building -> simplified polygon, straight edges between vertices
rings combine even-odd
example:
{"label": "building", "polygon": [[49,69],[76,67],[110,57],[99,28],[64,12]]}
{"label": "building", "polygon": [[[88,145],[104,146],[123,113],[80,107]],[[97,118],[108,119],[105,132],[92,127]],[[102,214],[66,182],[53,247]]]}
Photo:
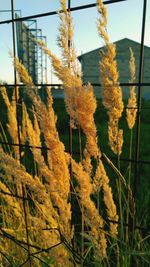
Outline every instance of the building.
{"label": "building", "polygon": [[19,17],[16,13],[16,19],[18,19],[18,22],[17,20],[16,25],[17,55],[22,64],[23,64],[32,78],[32,79],[35,85],[36,84],[41,83],[42,84],[47,82],[47,56],[43,51],[39,45],[38,46],[37,41],[43,41],[46,43],[47,37],[42,35],[42,30],[38,28],[37,27],[37,21],[35,20],[28,20],[24,22],[24,21],[19,20],[22,17]]}
{"label": "building", "polygon": [[[116,46],[117,53],[117,57],[116,58],[118,67],[119,75],[119,82],[124,83],[128,83],[130,79],[129,64],[130,57],[130,53],[129,48],[131,47],[133,50],[135,58],[136,66],[136,78],[135,82],[138,82],[139,71],[140,51],[140,43],[136,42],[127,38],[125,38],[115,42]],[[101,82],[99,68],[99,62],[101,57],[101,53],[105,48],[106,47],[102,47],[91,51],[90,51],[78,57],[79,60],[81,64],[83,76],[83,82],[85,83],[90,82],[96,84]],[[149,82],[150,84],[150,47],[146,46],[144,46],[144,58],[143,77],[142,82]],[[142,97],[150,99],[150,87],[142,87]],[[99,86],[94,86],[95,92],[97,97],[101,97],[101,90]],[[125,98],[128,96],[129,91],[129,87],[122,87],[123,91],[123,94]]]}

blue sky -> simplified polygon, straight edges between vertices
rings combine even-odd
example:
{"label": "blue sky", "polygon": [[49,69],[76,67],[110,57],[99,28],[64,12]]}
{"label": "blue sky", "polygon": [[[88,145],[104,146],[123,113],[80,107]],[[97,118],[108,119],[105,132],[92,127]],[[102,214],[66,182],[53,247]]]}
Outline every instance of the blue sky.
{"label": "blue sky", "polygon": [[[141,36],[142,16],[143,0],[129,0],[122,2],[108,5],[108,21],[109,19],[108,30],[111,41],[116,41],[126,37],[140,42]],[[98,15],[95,7],[87,10],[76,11],[72,13],[74,21],[74,41],[77,53],[79,55],[102,46],[103,44],[102,40],[99,37],[97,32],[96,23]],[[4,80],[9,82],[13,82],[13,68],[8,54],[8,50],[12,48],[12,41],[11,24],[9,25],[0,25],[0,36],[3,36],[0,40],[0,80]],[[22,12],[22,16],[26,16],[50,11],[58,10],[60,6],[59,0],[29,0],[14,0],[15,9],[20,9]],[[60,51],[57,45],[56,38],[57,40],[57,30],[59,21],[57,15],[49,17],[41,18],[37,19],[38,27],[42,29],[43,35],[46,35],[48,40],[48,45],[51,50],[58,55],[60,55]],[[150,46],[150,31],[149,33],[150,25],[150,2],[148,0],[146,29],[145,44]],[[0,0],[0,11],[10,9],[11,5],[11,0]],[[88,0],[72,0],[71,3],[72,7],[75,6],[93,3],[96,1]],[[0,12],[0,20],[10,19],[12,14]],[[49,74],[49,81],[51,79]]]}

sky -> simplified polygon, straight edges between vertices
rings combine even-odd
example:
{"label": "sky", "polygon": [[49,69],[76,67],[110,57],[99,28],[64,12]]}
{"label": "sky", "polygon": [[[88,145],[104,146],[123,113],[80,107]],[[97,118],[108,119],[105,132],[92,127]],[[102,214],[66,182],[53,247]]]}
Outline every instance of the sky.
{"label": "sky", "polygon": [[[143,0],[128,0],[121,2],[107,5],[108,11],[108,33],[112,42],[125,38],[128,38],[140,42],[141,38],[142,16],[143,4]],[[98,14],[96,8],[93,8],[72,12],[72,15],[74,23],[74,42],[77,54],[80,55],[103,46],[103,42],[99,36],[98,37],[96,22],[97,22]],[[13,82],[13,68],[9,54],[9,50],[12,50],[12,29],[11,24],[3,25],[3,23],[0,27],[0,80],[2,81]],[[58,10],[60,9],[60,5],[59,0],[14,0],[14,6],[16,10],[21,10],[22,16],[26,16],[36,14]],[[42,28],[43,35],[47,35],[48,46],[54,54],[60,57],[60,50],[57,45],[57,40],[59,20],[57,15],[37,19],[38,28]],[[5,10],[10,10],[11,6],[11,0],[0,0],[0,21],[11,19],[11,12],[5,12]],[[145,40],[145,45],[150,46],[150,1],[148,1],[147,10]],[[71,0],[71,7],[82,5],[95,3],[95,0]],[[55,77],[51,74],[50,65],[49,70],[48,80],[55,82]]]}

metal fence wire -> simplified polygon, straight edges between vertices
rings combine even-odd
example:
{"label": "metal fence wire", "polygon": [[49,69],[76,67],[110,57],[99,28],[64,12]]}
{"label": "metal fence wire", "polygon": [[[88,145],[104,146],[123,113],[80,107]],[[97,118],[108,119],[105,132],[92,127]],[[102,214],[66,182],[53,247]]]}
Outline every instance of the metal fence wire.
{"label": "metal fence wire", "polygon": [[[139,166],[143,164],[150,166],[150,160],[145,160],[140,158],[140,135],[141,111],[145,109],[150,109],[150,107],[142,107],[141,97],[141,93],[142,87],[150,87],[150,82],[143,82],[142,77],[144,62],[144,48],[145,30],[146,20],[147,4],[147,0],[143,0],[143,15],[141,33],[140,51],[139,62],[139,67],[138,82],[134,83],[127,83],[129,82],[120,83],[121,86],[130,86],[134,85],[138,87],[137,96],[137,110],[136,129],[136,133],[135,154],[133,159],[125,158],[120,158],[121,161],[131,162],[135,163],[134,174],[133,196],[136,202],[139,178],[140,175],[139,170]],[[23,249],[27,251],[28,255],[26,262],[25,262],[19,266],[24,266],[28,261],[31,267],[32,265],[30,259],[32,257],[36,258],[47,266],[50,266],[41,260],[38,255],[41,251],[48,252],[53,248],[51,247],[44,250],[37,246],[32,246],[29,241],[28,228],[28,216],[25,202],[29,200],[24,191],[23,186],[22,187],[23,191],[23,195],[21,196],[10,194],[13,197],[22,199],[23,203],[24,211],[24,216],[26,227],[26,242],[21,241],[15,238],[10,234],[9,234],[0,227],[0,235],[11,240]],[[30,16],[19,17],[15,18],[14,11],[14,0],[10,0],[11,2],[11,19],[5,20],[0,21],[0,25],[8,24],[12,24],[13,50],[13,56],[16,57],[16,44],[15,27],[15,23],[21,21],[25,21],[33,19],[52,16],[56,16],[58,14],[58,10],[50,12],[38,14],[34,14]],[[15,67],[14,68],[14,84],[7,84],[7,86],[13,86],[15,89],[15,97],[17,112],[18,133],[18,137],[19,143],[14,145],[14,143],[1,141],[0,143],[4,145],[17,146],[19,147],[20,158],[21,160],[21,148],[24,147],[39,149],[44,150],[49,150],[49,148],[45,146],[34,146],[21,143],[20,133],[19,126],[19,112],[18,107],[17,86],[23,87],[25,84],[17,84],[17,77]],[[58,246],[62,243],[70,250],[77,262],[82,261],[82,257],[69,245],[63,236],[62,237],[60,232],[60,243],[55,245]],[[68,0],[68,11],[71,12],[89,9],[95,7],[96,3],[71,7],[71,0]],[[150,230],[149,226],[142,227],[137,225],[135,219],[134,226],[135,229],[139,229],[148,233]],[[110,0],[108,1],[104,1],[104,5],[113,5],[114,3],[127,1],[129,0]],[[37,82],[36,86],[61,86],[60,84],[48,83],[43,84]],[[37,248],[37,252],[31,255],[30,249],[33,247]],[[69,132],[70,144],[70,153],[72,153],[71,140],[72,131]],[[101,84],[93,83],[92,86],[101,86]],[[123,226],[128,227],[129,225],[125,223]],[[1,189],[1,193],[6,194],[10,193],[3,192]],[[114,157],[110,158],[114,160],[118,159]],[[5,257],[2,251],[0,251],[1,254]],[[44,229],[48,231],[52,229]],[[7,259],[11,266],[11,262]],[[1,83],[0,87],[4,86]],[[115,221],[114,221],[114,223],[120,223]],[[58,228],[54,230],[59,231]],[[68,41],[68,46],[70,45]]]}

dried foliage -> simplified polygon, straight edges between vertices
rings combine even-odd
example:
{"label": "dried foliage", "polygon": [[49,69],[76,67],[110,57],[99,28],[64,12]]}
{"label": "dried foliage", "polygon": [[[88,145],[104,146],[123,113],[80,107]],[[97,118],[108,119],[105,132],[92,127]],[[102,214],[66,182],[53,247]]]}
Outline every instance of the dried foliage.
{"label": "dried foliage", "polygon": [[[71,221],[72,217],[71,204],[71,190],[74,179],[76,185],[74,192],[84,215],[86,234],[82,233],[86,241],[91,242],[93,250],[94,258],[99,260],[107,257],[107,239],[105,218],[103,218],[101,210],[96,206],[95,197],[99,198],[100,190],[102,192],[106,213],[105,217],[111,221],[109,225],[109,235],[115,239],[118,233],[117,224],[113,224],[111,220],[118,221],[117,209],[113,199],[113,194],[109,182],[101,157],[101,152],[98,146],[97,133],[96,127],[94,119],[94,114],[97,106],[93,88],[91,84],[83,85],[77,64],[77,59],[73,42],[73,23],[70,14],[67,10],[65,0],[60,1],[63,12],[59,13],[60,23],[59,29],[58,44],[61,48],[62,54],[62,60],[58,59],[46,46],[43,42],[37,42],[47,55],[51,58],[55,73],[62,82],[64,87],[66,109],[70,117],[70,125],[73,129],[80,126],[86,138],[86,144],[83,152],[84,156],[81,162],[77,163],[70,155],[66,153],[64,145],[60,140],[56,125],[57,118],[53,109],[53,101],[50,88],[45,88],[46,100],[46,104],[42,101],[34,84],[26,69],[17,58],[13,58],[13,62],[19,77],[24,83],[26,87],[26,94],[32,104],[32,109],[30,110],[25,102],[22,103],[22,120],[20,128],[20,138],[22,144],[29,144],[29,154],[32,155],[32,164],[36,166],[34,174],[27,169],[26,162],[26,151],[22,149],[20,163],[18,148],[14,149],[15,155],[9,155],[0,148],[0,164],[1,180],[0,185],[2,200],[1,210],[2,218],[2,229],[1,227],[3,250],[5,254],[14,259],[15,263],[19,264],[20,257],[18,245],[10,240],[5,244],[6,238],[4,234],[4,230],[16,240],[20,242],[26,242],[26,227],[29,235],[29,242],[31,247],[30,254],[33,256],[37,251],[36,246],[44,252],[40,259],[52,261],[53,266],[61,267],[64,266],[74,266],[73,262],[77,256],[75,251],[72,247],[72,239],[75,235]],[[118,123],[122,113],[123,107],[120,87],[115,85],[118,83],[118,75],[115,57],[116,55],[115,46],[109,43],[109,38],[106,31],[107,22],[106,15],[106,10],[101,1],[98,1],[99,11],[102,16],[103,20],[99,19],[99,31],[106,43],[107,51],[105,55],[102,59],[101,68],[101,72],[104,90],[103,96],[105,105],[108,110],[109,118],[109,141],[114,152],[120,154],[122,146],[122,131],[118,129]],[[7,108],[8,122],[8,130],[14,143],[18,143],[18,132],[16,116],[16,106],[14,102],[10,102],[5,88],[1,87],[1,94]],[[21,216],[24,212],[24,200],[26,204],[28,218],[27,226],[25,219]],[[33,257],[33,266],[41,266],[41,262]],[[43,151],[34,147],[41,147],[43,142],[47,148],[44,155]],[[21,255],[22,259],[26,259],[26,250]],[[21,184],[25,189],[25,194],[22,195]],[[73,176],[69,174],[71,168]],[[107,86],[112,89],[108,92]]]}
{"label": "dried foliage", "polygon": [[107,30],[107,10],[101,0],[97,0],[97,7],[100,17],[98,20],[98,32],[100,36],[103,40],[105,45],[105,50],[101,53],[100,70],[101,80],[103,88],[103,94],[102,92],[103,99],[103,103],[105,107],[108,111],[109,120],[108,125],[108,131],[109,143],[111,148],[114,153],[120,155],[122,151],[123,139],[123,130],[119,130],[118,127],[119,119],[121,118],[123,109],[122,92],[121,88],[118,81],[119,77],[117,68],[116,55],[116,46],[110,42]]}
{"label": "dried foliage", "polygon": [[[132,129],[134,126],[136,120],[137,106],[137,101],[136,97],[135,86],[130,86],[130,95],[128,101],[126,112],[126,117],[129,129]],[[132,83],[134,83],[136,77],[135,76],[136,71],[135,66],[135,61],[134,54],[132,50],[132,48],[130,48],[130,63],[129,68],[130,66],[130,72],[131,78],[129,82]]]}
{"label": "dried foliage", "polygon": [[[18,144],[18,137],[17,120],[16,107],[16,103],[14,97],[15,93],[15,89],[13,92],[13,97],[11,102],[10,102],[7,94],[6,89],[5,87],[0,87],[0,94],[6,107],[7,111],[7,121],[8,119],[7,127],[9,134],[11,137],[14,143],[14,144]],[[15,156],[18,160],[19,158],[19,148],[15,146],[11,149],[13,149],[15,153]]]}

